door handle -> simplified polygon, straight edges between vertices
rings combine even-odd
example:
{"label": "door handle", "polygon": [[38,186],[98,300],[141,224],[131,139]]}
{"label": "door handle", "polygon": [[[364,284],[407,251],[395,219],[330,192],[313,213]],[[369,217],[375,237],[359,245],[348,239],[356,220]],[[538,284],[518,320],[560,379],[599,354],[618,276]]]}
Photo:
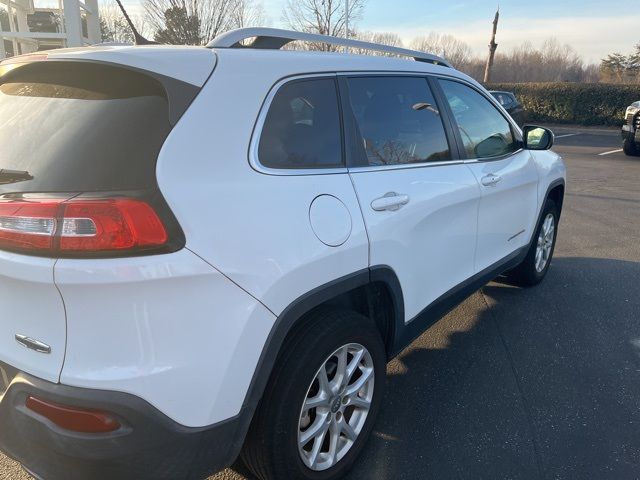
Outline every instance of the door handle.
{"label": "door handle", "polygon": [[482,185],[487,186],[494,186],[501,181],[502,177],[498,175],[493,174],[489,174],[489,175],[484,176],[481,180]]}
{"label": "door handle", "polygon": [[399,194],[395,192],[389,192],[382,197],[375,199],[371,202],[371,208],[376,211],[396,211],[409,202],[410,198],[407,194]]}

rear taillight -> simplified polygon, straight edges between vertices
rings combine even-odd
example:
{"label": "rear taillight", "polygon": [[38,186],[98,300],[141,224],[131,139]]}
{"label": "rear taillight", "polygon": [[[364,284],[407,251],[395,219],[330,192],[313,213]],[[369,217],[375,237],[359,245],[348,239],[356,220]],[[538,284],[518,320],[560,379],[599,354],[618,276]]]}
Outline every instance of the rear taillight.
{"label": "rear taillight", "polygon": [[146,202],[138,199],[125,198],[103,199],[88,199],[76,198],[69,200],[0,200],[0,249],[46,254],[97,254],[107,252],[132,252],[159,248],[168,243],[168,235],[165,226],[154,208]]}

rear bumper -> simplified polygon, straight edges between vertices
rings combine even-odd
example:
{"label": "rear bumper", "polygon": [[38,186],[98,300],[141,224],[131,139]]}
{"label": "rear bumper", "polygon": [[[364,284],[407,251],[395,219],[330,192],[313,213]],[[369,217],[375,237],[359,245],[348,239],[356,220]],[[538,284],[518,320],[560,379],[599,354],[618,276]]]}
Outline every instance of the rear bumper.
{"label": "rear bumper", "polygon": [[[140,398],[123,393],[78,388],[50,383],[19,372],[0,401],[0,449],[19,462],[36,477],[47,480],[192,479],[203,478],[233,463],[239,452],[250,418],[243,412],[234,418],[210,427],[188,428],[176,423]],[[107,434],[80,434],[64,430],[25,407],[26,398],[30,395],[61,404],[84,408],[105,410],[115,414],[123,427],[117,431]]]}

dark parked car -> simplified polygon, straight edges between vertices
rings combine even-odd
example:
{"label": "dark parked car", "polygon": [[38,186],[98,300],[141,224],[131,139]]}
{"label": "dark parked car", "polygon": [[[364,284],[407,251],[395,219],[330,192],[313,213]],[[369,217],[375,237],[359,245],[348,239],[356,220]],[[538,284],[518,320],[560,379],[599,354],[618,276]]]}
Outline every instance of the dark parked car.
{"label": "dark parked car", "polygon": [[626,109],[625,122],[622,128],[623,148],[625,154],[631,156],[640,156],[640,100],[632,104]]}
{"label": "dark parked car", "polygon": [[516,122],[518,125],[522,126],[524,123],[524,109],[513,93],[509,92],[501,91],[489,91],[507,111]]}

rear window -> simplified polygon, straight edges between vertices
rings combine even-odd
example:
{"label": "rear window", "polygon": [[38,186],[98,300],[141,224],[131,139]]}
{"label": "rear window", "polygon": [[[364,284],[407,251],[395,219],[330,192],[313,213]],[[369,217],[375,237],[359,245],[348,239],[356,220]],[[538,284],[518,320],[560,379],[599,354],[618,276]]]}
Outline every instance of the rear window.
{"label": "rear window", "polygon": [[[140,72],[109,65],[84,62],[55,62],[49,61],[21,65],[0,76],[0,194],[19,192],[75,192],[146,189],[155,187],[155,165],[160,150],[171,129],[169,102],[165,89],[160,81]],[[8,174],[7,171],[23,172]]]}

